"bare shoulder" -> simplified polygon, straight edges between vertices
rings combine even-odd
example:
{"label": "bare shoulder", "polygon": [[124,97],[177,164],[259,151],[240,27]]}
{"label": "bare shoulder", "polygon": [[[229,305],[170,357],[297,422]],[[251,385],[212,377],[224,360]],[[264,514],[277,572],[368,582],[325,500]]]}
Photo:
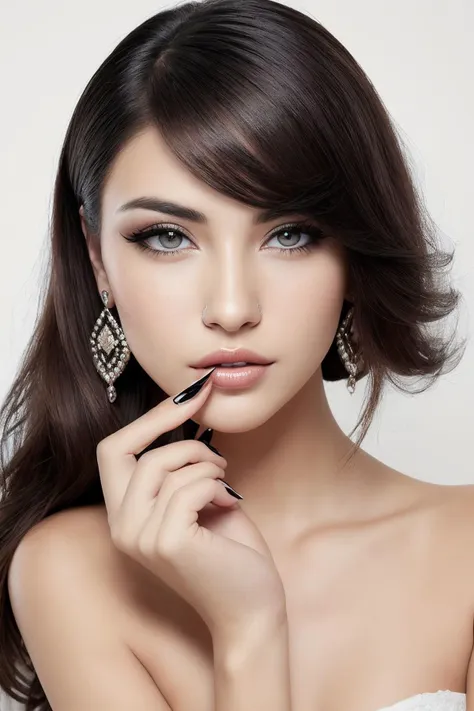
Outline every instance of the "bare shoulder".
{"label": "bare shoulder", "polygon": [[411,504],[414,510],[432,517],[433,522],[440,526],[446,525],[454,534],[463,532],[467,535],[469,530],[474,534],[474,484],[441,484],[420,480],[392,470],[395,473],[399,491],[404,492],[403,500]]}
{"label": "bare shoulder", "polygon": [[[52,514],[32,527],[23,540],[39,542],[45,535],[52,535],[56,538],[57,533],[63,534],[67,539],[71,535],[81,534],[81,541],[91,537],[94,538],[98,529],[103,529],[108,528],[107,513],[104,505],[95,505],[68,509]],[[57,540],[61,540],[60,536]]]}
{"label": "bare shoulder", "polygon": [[[108,599],[110,605],[117,604],[117,612],[123,609],[123,604],[131,601],[133,594],[133,583],[140,584],[147,577],[147,584],[158,583],[144,568],[117,549],[111,539],[106,508],[102,505],[98,505],[64,510],[49,516],[34,526],[23,538],[14,554],[9,573],[9,586],[17,598],[21,589],[16,583],[16,575],[36,569],[37,574],[48,575],[51,579],[66,578],[70,584],[87,580],[89,586]],[[130,621],[130,614],[124,614],[124,621]]]}
{"label": "bare shoulder", "polygon": [[[81,533],[81,542],[97,533],[97,527],[102,528],[108,527],[107,515],[105,506],[98,505],[96,506],[89,506],[64,510],[49,516],[32,527],[25,536],[21,543],[28,541],[28,546],[38,544],[46,536],[52,536],[58,541],[66,539],[70,539],[71,534],[75,538],[77,533]],[[61,534],[58,538],[57,534]]]}
{"label": "bare shoulder", "polygon": [[420,540],[438,550],[440,556],[447,552],[459,562],[463,562],[471,568],[474,584],[474,484],[443,484],[422,480],[393,469],[372,457],[367,458],[373,469],[372,482],[374,483],[373,490],[379,489],[381,505],[379,509],[401,529],[406,529],[411,537],[418,531]]}
{"label": "bare shoulder", "polygon": [[105,508],[99,505],[62,511],[49,516],[31,528],[22,539],[14,554],[9,572],[9,583],[15,598],[21,589],[17,583],[17,574],[21,575],[35,569],[39,572],[53,576],[67,576],[70,580],[81,577],[86,572],[88,580],[93,569],[99,570],[98,562],[104,563],[105,557],[110,556],[111,541],[107,535],[108,524]]}
{"label": "bare shoulder", "polygon": [[420,539],[433,554],[433,570],[438,572],[439,580],[444,579],[457,588],[459,594],[469,600],[474,616],[474,484],[442,484],[413,480],[412,486],[414,510],[418,512],[417,517]]}
{"label": "bare shoulder", "polygon": [[444,520],[452,527],[453,531],[461,537],[460,542],[464,548],[469,548],[472,559],[472,566],[474,570],[474,484],[464,484],[460,485],[438,485],[436,494],[440,500],[440,506],[444,516]]}
{"label": "bare shoulder", "polygon": [[474,533],[474,484],[440,484],[428,482],[418,482],[419,490],[423,493],[426,504],[438,512],[442,519],[454,526],[465,525],[472,528]]}
{"label": "bare shoulder", "polygon": [[362,455],[364,465],[370,473],[371,488],[382,492],[381,499],[384,505],[390,510],[402,512],[410,510],[421,515],[427,514],[440,515],[440,521],[444,518],[448,520],[453,518],[460,522],[467,516],[466,523],[474,523],[474,484],[442,484],[423,480],[402,472],[391,467],[364,451]]}
{"label": "bare shoulder", "polygon": [[450,557],[455,567],[457,580],[470,599],[472,606],[472,613],[474,618],[474,484],[463,484],[461,485],[435,485],[433,496],[437,507],[439,526],[439,548],[440,556],[446,555],[446,558]]}
{"label": "bare shoulder", "polygon": [[[90,557],[91,552],[95,557],[102,554],[107,544],[107,539],[105,535],[105,528],[108,524],[105,508],[97,506],[92,506],[83,508],[69,509],[53,514],[33,526],[22,539],[14,554],[10,571],[20,567],[20,562],[27,558],[31,564],[39,555],[42,565],[60,555],[64,555],[66,563],[72,554],[74,561],[80,565],[87,561],[93,562]],[[93,540],[95,545],[91,546]]]}
{"label": "bare shoulder", "polygon": [[55,709],[73,711],[87,708],[93,711],[112,707],[118,711],[136,707],[164,711],[170,708],[156,685],[128,643],[133,625],[133,605],[127,581],[135,579],[130,573],[130,563],[123,560],[111,541],[105,508],[97,506],[64,511],[50,516],[32,528],[24,537],[15,551],[8,573],[8,588],[13,613],[27,650],[51,706]]}

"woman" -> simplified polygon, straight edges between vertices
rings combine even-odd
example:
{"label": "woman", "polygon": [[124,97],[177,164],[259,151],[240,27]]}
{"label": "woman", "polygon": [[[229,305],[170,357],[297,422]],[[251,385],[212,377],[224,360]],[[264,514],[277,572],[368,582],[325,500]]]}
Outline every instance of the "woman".
{"label": "woman", "polygon": [[[250,709],[347,711],[463,709],[474,672],[470,666],[474,588],[471,558],[473,487],[439,486],[413,479],[383,464],[360,448],[388,380],[407,391],[412,376],[433,382],[458,363],[464,346],[428,330],[455,310],[460,294],[438,284],[438,277],[454,258],[435,246],[435,232],[416,193],[403,152],[379,96],[350,53],[320,23],[272,0],[203,0],[160,12],[130,33],[97,70],[79,100],[64,140],[54,193],[51,272],[41,315],[21,370],[4,404],[4,494],[1,511],[1,686],[29,709],[246,711]],[[329,409],[322,381],[346,380],[349,392],[366,376],[369,391],[356,443],[343,433]]]}

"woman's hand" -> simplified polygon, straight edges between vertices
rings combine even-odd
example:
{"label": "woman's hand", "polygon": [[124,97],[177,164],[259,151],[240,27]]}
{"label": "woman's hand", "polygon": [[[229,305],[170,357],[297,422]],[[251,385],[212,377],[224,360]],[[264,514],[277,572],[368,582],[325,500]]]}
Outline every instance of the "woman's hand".
{"label": "woman's hand", "polygon": [[[160,435],[175,428],[193,416],[204,405],[213,387],[208,379],[197,395],[177,406],[170,397],[131,423],[101,441],[97,448],[97,458],[112,539],[116,547],[143,565],[191,604],[205,621],[213,637],[232,638],[241,630],[253,626],[256,621],[285,611],[285,597],[283,585],[266,542],[258,529],[218,478],[224,478],[227,461],[213,452],[202,442],[193,439],[175,442],[144,453],[137,462],[136,456]],[[206,528],[197,521],[201,512],[201,518],[212,523]]]}

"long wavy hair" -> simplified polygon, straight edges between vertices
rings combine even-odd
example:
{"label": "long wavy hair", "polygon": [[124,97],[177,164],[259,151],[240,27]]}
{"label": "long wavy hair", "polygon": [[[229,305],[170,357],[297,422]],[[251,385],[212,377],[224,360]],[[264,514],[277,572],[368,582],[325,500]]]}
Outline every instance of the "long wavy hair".
{"label": "long wavy hair", "polygon": [[[29,711],[51,709],[15,622],[8,594],[8,570],[14,551],[26,532],[46,517],[61,510],[104,502],[97,466],[96,447],[100,440],[138,417],[167,396],[133,358],[116,384],[118,400],[110,405],[91,358],[89,336],[102,306],[81,228],[79,210],[82,204],[90,232],[101,233],[101,201],[104,182],[122,148],[132,137],[151,126],[159,130],[174,154],[195,176],[219,192],[255,208],[273,209],[276,215],[305,213],[338,239],[347,252],[353,301],[343,303],[341,322],[351,305],[366,368],[357,378],[367,376],[369,388],[362,414],[350,436],[359,428],[358,447],[369,427],[387,381],[402,390],[419,393],[460,362],[465,347],[453,337],[429,329],[455,310],[461,295],[444,281],[453,256],[437,245],[437,232],[410,173],[407,153],[375,88],[348,50],[322,25],[303,13],[272,0],[208,0],[181,4],[154,15],[128,34],[103,62],[84,89],[67,128],[55,181],[50,229],[51,255],[34,331],[0,413],[2,497],[0,505],[0,686]],[[322,377],[328,382],[348,377],[334,342],[322,362]],[[152,447],[194,436],[190,422],[159,438]]]}

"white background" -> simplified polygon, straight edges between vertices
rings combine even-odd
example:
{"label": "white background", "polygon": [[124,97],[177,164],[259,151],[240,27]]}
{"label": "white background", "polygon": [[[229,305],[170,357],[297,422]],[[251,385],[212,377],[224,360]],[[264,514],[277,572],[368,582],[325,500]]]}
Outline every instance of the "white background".
{"label": "white background", "polygon": [[[474,360],[472,338],[472,314],[474,302],[474,236],[472,210],[474,199],[474,142],[472,136],[474,121],[473,41],[474,5],[471,0],[357,0],[286,2],[319,20],[350,50],[375,85],[410,152],[414,173],[448,249],[457,248],[451,278],[464,295],[458,333],[469,336],[469,345],[461,365],[429,391],[412,397],[389,389],[363,447],[393,467],[420,479],[457,484],[474,482],[474,468],[471,450],[474,433]],[[73,4],[50,0],[7,3],[3,0],[0,28],[1,113],[0,120],[2,140],[0,184],[0,399],[4,398],[32,329],[37,309],[37,299],[48,248],[48,221],[54,176],[65,131],[76,102],[90,76],[123,36],[146,18],[174,4],[148,0],[136,0],[132,3],[88,0]],[[361,381],[352,399],[342,383],[327,385],[330,401],[341,424],[347,433],[354,424],[363,401],[365,381]]]}

